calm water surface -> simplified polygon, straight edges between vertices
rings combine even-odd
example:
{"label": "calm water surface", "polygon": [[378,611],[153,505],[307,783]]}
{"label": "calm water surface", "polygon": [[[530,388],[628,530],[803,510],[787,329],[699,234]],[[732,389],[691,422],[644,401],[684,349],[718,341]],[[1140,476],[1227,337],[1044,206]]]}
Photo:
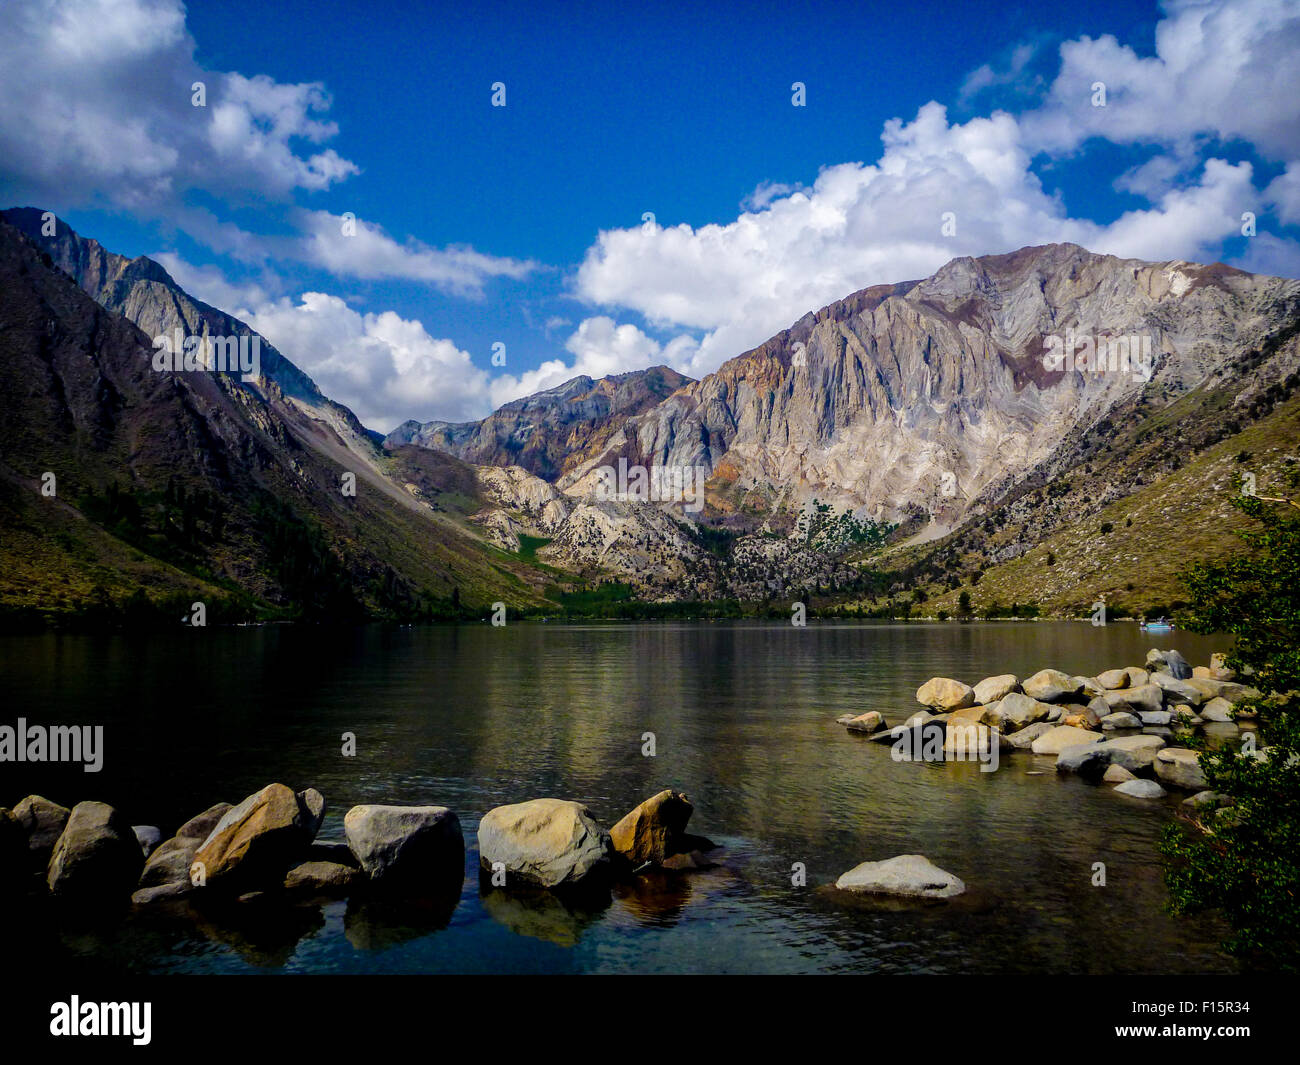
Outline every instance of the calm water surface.
{"label": "calm water surface", "polygon": [[[803,631],[779,623],[535,624],[330,631],[277,627],[141,636],[44,636],[0,639],[1,719],[105,725],[104,770],[4,764],[1,804],[35,791],[67,805],[92,797],[118,805],[136,824],[158,824],[168,836],[180,822],[219,800],[234,802],[272,781],[322,790],[330,806],[319,838],[342,838],[342,815],[357,803],[444,804],[458,812],[467,841],[466,880],[452,912],[385,910],[348,902],[265,911],[226,920],[137,915],[84,927],[44,912],[23,923],[11,945],[32,964],[74,961],[90,972],[950,972],[1155,973],[1232,971],[1217,923],[1168,918],[1154,844],[1178,801],[1141,802],[1054,772],[1051,757],[1007,756],[995,774],[968,764],[894,764],[887,748],[848,734],[833,721],[841,713],[880,709],[893,724],[916,710],[915,689],[934,674],[966,680],[1051,666],[1078,674],[1142,662],[1149,646],[1176,647],[1196,665],[1226,643],[1181,632],[1145,638],[1133,624],[835,624],[812,622]],[[722,866],[669,882],[615,890],[607,906],[575,911],[550,898],[522,899],[480,891],[475,838],[479,817],[495,805],[544,796],[580,799],[608,826],[644,797],[671,785],[688,793],[697,809],[690,828],[726,845]],[[967,882],[969,897],[947,905],[843,904],[826,887],[854,864],[903,853],[921,853]],[[343,732],[357,735],[357,756],[341,756]],[[791,886],[795,862],[806,864],[808,887]],[[1107,886],[1091,886],[1092,864],[1107,867]],[[657,756],[640,753],[645,732],[655,733]]]}

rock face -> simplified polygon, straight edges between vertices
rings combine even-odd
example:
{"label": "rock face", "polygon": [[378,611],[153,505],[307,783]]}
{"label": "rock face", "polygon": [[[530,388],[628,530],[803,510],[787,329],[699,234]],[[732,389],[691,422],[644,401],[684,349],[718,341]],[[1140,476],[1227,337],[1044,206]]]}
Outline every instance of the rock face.
{"label": "rock face", "polygon": [[73,808],[51,856],[47,871],[47,883],[51,893],[60,896],[107,901],[128,895],[134,886],[143,862],[140,845],[129,823],[113,807],[97,802],[82,802]]}
{"label": "rock face", "polygon": [[974,705],[975,701],[973,688],[954,679],[937,677],[928,681],[919,688],[916,695],[917,701],[940,712],[945,712],[962,709]]}
{"label": "rock face", "polygon": [[1046,702],[1054,702],[1061,701],[1081,693],[1083,686],[1078,679],[1070,677],[1056,669],[1044,669],[1026,679],[1022,685],[1024,694],[1032,698]]}
{"label": "rock face", "polygon": [[13,809],[13,813],[26,832],[28,848],[34,855],[48,857],[62,833],[70,815],[70,810],[39,795],[31,795],[20,801]]}
{"label": "rock face", "polygon": [[551,889],[574,886],[602,877],[610,872],[613,850],[609,833],[596,822],[585,806],[574,801],[546,798],[494,808],[483,817],[478,832],[480,859],[485,869],[491,870],[495,863],[501,863],[507,875],[507,887],[513,878]]}
{"label": "rock face", "polygon": [[671,855],[691,849],[687,844],[685,829],[693,811],[693,806],[684,794],[669,789],[660,792],[640,804],[617,822],[610,830],[610,838],[614,849],[636,868],[650,861],[660,865]]}
{"label": "rock face", "polygon": [[385,805],[360,805],[349,810],[343,822],[349,847],[370,879],[383,886],[413,889],[423,886],[437,888],[454,879],[457,883],[464,874],[464,839],[458,818],[450,809],[440,806],[409,807]]}
{"label": "rock face", "polygon": [[960,879],[936,866],[923,855],[901,855],[884,861],[862,863],[839,877],[835,885],[838,889],[855,893],[927,898],[949,898],[965,893],[965,885]]}
{"label": "rock face", "polygon": [[1201,790],[1207,787],[1206,779],[1199,763],[1198,752],[1189,749],[1167,747],[1158,752],[1154,765],[1156,775],[1162,780],[1172,785],[1190,790]]}
{"label": "rock face", "polygon": [[300,857],[310,843],[318,820],[293,791],[282,784],[271,784],[226,812],[195,854],[195,864],[201,866],[204,885],[210,889],[246,890],[281,883],[290,864]]}
{"label": "rock face", "polygon": [[1012,674],[1006,674],[987,678],[974,685],[973,696],[975,704],[990,705],[996,703],[1008,695],[1020,690],[1019,678]]}

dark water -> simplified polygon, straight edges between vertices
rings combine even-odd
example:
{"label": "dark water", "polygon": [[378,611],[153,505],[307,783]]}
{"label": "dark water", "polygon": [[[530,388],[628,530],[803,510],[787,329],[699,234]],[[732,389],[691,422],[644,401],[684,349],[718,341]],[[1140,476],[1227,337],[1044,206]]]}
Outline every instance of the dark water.
{"label": "dark water", "polygon": [[[915,711],[914,689],[933,674],[974,682],[987,675],[1053,667],[1084,674],[1143,661],[1148,646],[1176,647],[1197,665],[1225,644],[1182,632],[1146,638],[1131,624],[811,624],[802,630],[783,624],[520,625],[329,631],[278,627],[131,637],[48,636],[0,639],[0,680],[6,705],[0,720],[105,725],[105,765],[98,775],[63,767],[0,764],[0,804],[36,791],[67,805],[92,797],[121,806],[134,823],[158,824],[165,832],[218,800],[235,802],[271,781],[321,789],[330,804],[321,838],[341,838],[343,813],[357,803],[444,804],[458,812],[467,840],[467,876],[460,900],[452,912],[384,912],[347,902],[202,921],[139,915],[84,928],[41,911],[23,923],[11,947],[47,961],[73,956],[85,969],[151,972],[941,972],[1158,973],[1231,971],[1217,923],[1168,918],[1154,844],[1178,801],[1142,802],[1052,771],[1052,758],[1007,755],[995,774],[968,764],[895,764],[886,747],[849,735],[833,721],[839,714],[880,708],[892,723]],[[669,785],[686,791],[697,808],[690,828],[726,845],[724,865],[664,884],[617,890],[606,908],[574,911],[553,900],[480,895],[475,837],[479,817],[495,805],[544,796],[580,799],[608,826],[642,799]],[[948,905],[844,905],[825,888],[851,866],[903,853],[921,853],[967,882],[969,896]],[[341,756],[343,732],[357,735],[357,756]],[[791,886],[791,867],[806,864],[808,887]],[[1107,886],[1091,886],[1094,862],[1106,863]],[[645,732],[655,733],[657,756],[641,755]]]}

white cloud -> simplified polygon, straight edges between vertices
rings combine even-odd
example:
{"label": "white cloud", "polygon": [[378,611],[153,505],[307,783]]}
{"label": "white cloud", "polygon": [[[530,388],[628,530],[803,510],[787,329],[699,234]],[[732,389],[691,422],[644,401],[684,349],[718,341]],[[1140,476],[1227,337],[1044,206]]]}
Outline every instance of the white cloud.
{"label": "white cloud", "polygon": [[365,425],[386,433],[406,419],[474,420],[485,416],[492,406],[487,373],[473,365],[471,356],[450,340],[432,337],[418,320],[404,319],[394,312],[360,313],[337,297],[317,292],[305,292],[296,304],[284,297],[248,314],[245,321],[312,377],[325,394],[349,406]]}
{"label": "white cloud", "polygon": [[521,279],[538,268],[536,263],[486,255],[468,247],[432,248],[412,239],[401,245],[384,233],[381,227],[360,219],[348,220],[325,211],[301,211],[296,213],[304,236],[291,242],[283,250],[290,255],[341,276],[368,279],[403,278],[427,282],[464,294],[477,294],[487,278],[495,277]]}

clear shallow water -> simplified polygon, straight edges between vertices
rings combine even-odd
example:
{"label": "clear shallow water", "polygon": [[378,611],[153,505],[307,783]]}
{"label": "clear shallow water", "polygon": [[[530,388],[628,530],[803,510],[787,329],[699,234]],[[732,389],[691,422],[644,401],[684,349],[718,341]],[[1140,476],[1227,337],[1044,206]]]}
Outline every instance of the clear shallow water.
{"label": "clear shallow water", "polygon": [[[841,713],[880,709],[892,724],[916,710],[915,689],[934,674],[967,680],[1052,667],[1083,674],[1140,662],[1157,641],[1200,665],[1225,642],[1179,632],[1147,638],[1133,624],[1018,623],[948,624],[735,623],[474,626],[330,631],[280,627],[144,636],[46,636],[0,639],[4,720],[105,725],[105,767],[98,775],[63,766],[0,765],[1,804],[35,791],[68,805],[91,797],[116,804],[136,823],[174,827],[216,801],[237,801],[271,781],[321,789],[330,804],[320,838],[342,838],[342,815],[357,803],[444,804],[456,810],[467,838],[466,881],[453,911],[393,911],[356,903],[260,910],[200,921],[142,914],[85,927],[43,911],[22,923],[13,945],[33,965],[75,961],[90,972],[948,972],[1155,973],[1231,971],[1216,923],[1166,917],[1155,844],[1177,801],[1143,803],[1053,772],[1051,758],[1007,756],[994,774],[970,764],[894,764],[887,748],[848,734],[833,721]],[[616,889],[607,908],[574,911],[554,900],[480,894],[475,837],[479,816],[495,805],[543,796],[580,799],[608,826],[639,801],[669,785],[685,791],[696,805],[691,829],[726,845],[724,865],[657,885]],[[967,881],[969,896],[948,905],[843,904],[826,887],[858,862],[918,852]],[[356,733],[357,757],[341,756],[342,733]],[[1092,863],[1107,865],[1107,887],[1091,886]],[[806,863],[808,887],[791,886],[794,862]],[[656,735],[657,756],[642,757],[642,734]]]}

